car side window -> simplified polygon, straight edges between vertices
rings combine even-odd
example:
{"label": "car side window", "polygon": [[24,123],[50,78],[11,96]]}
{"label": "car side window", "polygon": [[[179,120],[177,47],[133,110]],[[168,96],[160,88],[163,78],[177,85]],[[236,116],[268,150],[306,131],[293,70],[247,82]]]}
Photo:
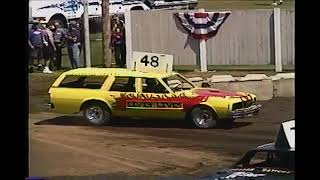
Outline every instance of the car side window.
{"label": "car side window", "polygon": [[153,78],[143,78],[142,81],[142,92],[145,93],[170,93],[167,90],[157,79]]}
{"label": "car side window", "polygon": [[113,91],[128,92],[136,92],[135,82],[135,78],[133,77],[115,77],[115,80],[112,85],[109,91]]}
{"label": "car side window", "polygon": [[108,76],[79,76],[67,75],[60,84],[59,87],[72,88],[79,88],[96,89],[100,89],[107,77]]}

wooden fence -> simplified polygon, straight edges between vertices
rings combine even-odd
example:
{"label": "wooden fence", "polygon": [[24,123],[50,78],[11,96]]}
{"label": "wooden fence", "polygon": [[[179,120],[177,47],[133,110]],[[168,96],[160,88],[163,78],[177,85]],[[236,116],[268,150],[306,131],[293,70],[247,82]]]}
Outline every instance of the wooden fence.
{"label": "wooden fence", "polygon": [[[210,39],[206,42],[207,54],[207,65],[249,65],[253,64],[260,65],[275,65],[274,27],[273,10],[232,10],[231,14],[219,30],[216,36]],[[199,41],[191,38],[174,15],[175,12],[183,12],[174,10],[157,10],[155,11],[130,11],[130,22],[131,34],[126,38],[130,38],[132,51],[138,51],[171,54],[174,56],[174,65],[200,65],[199,45]],[[294,50],[295,38],[294,34],[295,20],[295,10],[281,10],[281,37],[282,65],[294,65],[295,55]],[[214,10],[205,10],[208,11],[216,11]]]}

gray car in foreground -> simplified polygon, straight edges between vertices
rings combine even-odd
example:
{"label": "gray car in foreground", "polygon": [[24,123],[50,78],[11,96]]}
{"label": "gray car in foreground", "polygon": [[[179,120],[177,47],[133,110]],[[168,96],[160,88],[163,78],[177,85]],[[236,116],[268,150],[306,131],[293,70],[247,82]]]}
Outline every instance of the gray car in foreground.
{"label": "gray car in foreground", "polygon": [[249,151],[235,164],[229,169],[224,170],[213,173],[199,179],[203,180],[207,180],[234,179],[240,180],[244,179],[269,180],[290,180],[294,179],[295,171],[294,172],[295,162],[295,121],[293,120],[282,123],[280,128],[275,142],[259,146],[256,148]]}

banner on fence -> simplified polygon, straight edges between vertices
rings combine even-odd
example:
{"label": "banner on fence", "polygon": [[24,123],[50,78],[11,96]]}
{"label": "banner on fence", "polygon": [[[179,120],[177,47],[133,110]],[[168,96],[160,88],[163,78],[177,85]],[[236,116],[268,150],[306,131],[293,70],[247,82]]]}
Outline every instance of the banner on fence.
{"label": "banner on fence", "polygon": [[187,12],[185,13],[175,13],[175,14],[179,19],[185,29],[196,39],[202,39],[206,40],[216,35],[216,34],[221,26],[231,13],[232,12]]}

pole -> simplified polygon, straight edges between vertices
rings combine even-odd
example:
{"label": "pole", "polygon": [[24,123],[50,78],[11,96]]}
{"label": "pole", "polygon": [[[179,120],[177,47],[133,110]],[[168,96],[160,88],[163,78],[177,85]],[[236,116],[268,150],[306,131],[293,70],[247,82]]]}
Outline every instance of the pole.
{"label": "pole", "polygon": [[282,72],[282,66],[281,43],[281,31],[280,26],[281,28],[280,15],[280,8],[274,8],[274,31],[275,53],[275,66],[276,72]]}
{"label": "pole", "polygon": [[84,8],[83,20],[84,22],[84,31],[85,37],[84,35],[85,41],[85,57],[86,67],[91,67],[91,62],[90,45],[90,39],[89,28],[89,24],[88,7],[88,2],[87,0],[83,0]]}
{"label": "pole", "polygon": [[103,48],[103,57],[104,63],[106,67],[111,67],[111,58],[112,54],[110,49],[109,46],[111,36],[110,29],[110,24],[109,7],[109,0],[102,0],[102,30]]}
{"label": "pole", "polygon": [[130,10],[126,10],[125,13],[125,26],[126,42],[126,63],[127,69],[133,69],[132,52],[132,42],[131,25],[131,15]]}
{"label": "pole", "polygon": [[[206,47],[206,41],[203,39],[201,39],[200,42],[200,68],[201,72],[207,72],[207,60],[206,56],[207,58]],[[205,12],[205,9],[199,9],[199,12],[203,12],[201,13]]]}

